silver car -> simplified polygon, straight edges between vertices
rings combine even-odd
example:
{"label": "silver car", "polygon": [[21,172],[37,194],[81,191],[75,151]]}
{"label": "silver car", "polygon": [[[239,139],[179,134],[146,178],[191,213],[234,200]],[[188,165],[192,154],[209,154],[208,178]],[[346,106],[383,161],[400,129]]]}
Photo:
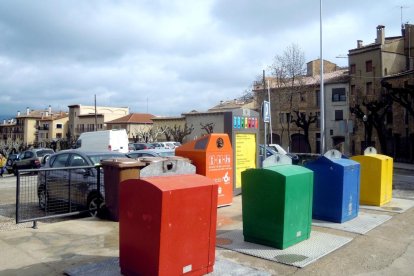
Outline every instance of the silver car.
{"label": "silver car", "polygon": [[[103,159],[124,158],[127,156],[122,153],[106,151],[104,152],[87,152],[76,150],[64,150],[50,156],[43,167],[38,174],[38,185],[37,190],[39,206],[42,210],[55,213],[67,211],[69,205],[69,212],[87,209],[92,216],[101,215],[97,213],[100,208],[104,206],[104,189],[103,172],[102,168],[94,166],[98,166]],[[98,191],[97,182],[98,168],[100,171],[100,187]]]}

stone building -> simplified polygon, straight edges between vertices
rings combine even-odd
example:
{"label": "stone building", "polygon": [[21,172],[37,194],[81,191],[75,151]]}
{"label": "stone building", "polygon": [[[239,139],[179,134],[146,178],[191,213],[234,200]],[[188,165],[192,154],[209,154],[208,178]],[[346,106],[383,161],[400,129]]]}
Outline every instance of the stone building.
{"label": "stone building", "polygon": [[[413,131],[408,128],[409,124],[401,120],[401,115],[405,112],[400,105],[395,103],[390,106],[386,105],[384,96],[386,92],[382,84],[383,79],[388,81],[397,79],[402,74],[413,69],[414,64],[413,60],[414,36],[414,32],[413,25],[405,24],[402,29],[401,36],[385,37],[385,26],[378,25],[376,29],[376,37],[375,42],[366,45],[360,40],[357,41],[357,48],[349,50],[350,100],[350,108],[360,106],[360,114],[352,114],[352,118],[355,122],[354,128],[355,132],[351,137],[352,143],[352,152],[359,155],[367,145],[375,146],[379,152],[393,156],[396,156],[394,151],[395,145],[394,137],[409,137]],[[383,104],[384,108],[374,109],[366,107],[378,103]],[[406,77],[410,79],[410,73]]]}
{"label": "stone building", "polygon": [[129,107],[115,107],[95,106],[88,106],[77,104],[75,105],[69,105],[69,126],[68,130],[70,139],[75,140],[78,138],[81,133],[86,132],[98,130],[106,130],[106,122],[114,120],[129,114]]}
{"label": "stone building", "polygon": [[153,123],[152,119],[156,117],[152,114],[142,113],[132,113],[117,119],[107,122],[107,130],[114,129],[125,129],[128,135],[129,141],[133,142],[135,137],[136,137],[151,130],[153,126]]}
{"label": "stone building", "polygon": [[[306,76],[299,76],[293,84],[285,85],[280,83],[276,78],[272,77],[267,78],[270,88],[269,93],[260,82],[254,84],[253,90],[255,94],[256,104],[258,106],[270,96],[271,114],[271,123],[272,139],[268,138],[268,142],[276,143],[292,152],[311,153],[320,153],[320,76],[315,64],[320,65],[320,60],[308,62],[307,67],[308,70]],[[324,66],[325,123],[326,135],[325,140],[327,149],[335,147],[341,143],[348,143],[347,134],[343,126],[344,122],[348,122],[348,73],[346,69],[341,69],[334,64],[328,61],[324,61]],[[315,122],[310,123],[306,129],[297,126],[294,122],[300,116],[304,116],[305,120],[315,119]]]}

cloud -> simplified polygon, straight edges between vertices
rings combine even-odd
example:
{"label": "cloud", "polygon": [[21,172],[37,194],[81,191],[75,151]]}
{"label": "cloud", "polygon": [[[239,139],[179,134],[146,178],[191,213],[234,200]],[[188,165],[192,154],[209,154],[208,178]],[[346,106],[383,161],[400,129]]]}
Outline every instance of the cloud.
{"label": "cloud", "polygon": [[[157,115],[177,115],[194,109],[204,111],[221,101],[239,97],[273,60],[274,56],[282,53],[289,44],[296,43],[304,50],[307,61],[319,58],[319,1],[293,1],[202,0],[117,1],[107,0],[77,1],[51,1],[6,0],[0,2],[0,87],[2,94],[0,105],[0,114],[12,115],[28,106],[33,109],[44,109],[50,104],[55,109],[65,109],[72,104],[92,105],[96,94],[98,105],[130,107],[133,112],[150,112]],[[375,40],[375,27],[380,24],[386,25],[386,36],[400,35],[400,9],[390,1],[361,1],[351,0],[345,3],[334,1],[323,1],[324,58],[343,66],[348,64],[346,59],[336,59],[337,55],[345,55],[356,46],[356,40],[361,39],[368,44]],[[406,20],[412,19],[412,13],[406,11]]]}

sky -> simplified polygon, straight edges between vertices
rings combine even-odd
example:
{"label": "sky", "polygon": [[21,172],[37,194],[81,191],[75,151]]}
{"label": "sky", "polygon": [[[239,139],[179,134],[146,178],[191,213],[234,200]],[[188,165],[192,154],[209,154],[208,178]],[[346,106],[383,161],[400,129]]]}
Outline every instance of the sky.
{"label": "sky", "polygon": [[[159,116],[177,116],[192,110],[205,111],[223,101],[239,98],[273,61],[275,56],[281,55],[288,46],[295,44],[304,52],[306,62],[320,58],[320,0],[294,0],[286,1],[264,0],[138,0],[134,1],[108,0],[71,1],[67,0],[2,0],[0,4],[0,118],[14,117],[18,111],[24,112],[26,108],[44,110],[50,105],[54,111],[67,111],[70,104],[94,105],[95,94],[98,106],[129,107],[130,112],[149,113]],[[366,44],[375,42],[377,25],[385,25],[385,37],[401,35],[401,10],[403,22],[414,23],[414,2],[407,0],[347,0],[322,0],[322,10],[323,58],[342,66],[347,66],[347,50],[355,48],[359,39]]]}

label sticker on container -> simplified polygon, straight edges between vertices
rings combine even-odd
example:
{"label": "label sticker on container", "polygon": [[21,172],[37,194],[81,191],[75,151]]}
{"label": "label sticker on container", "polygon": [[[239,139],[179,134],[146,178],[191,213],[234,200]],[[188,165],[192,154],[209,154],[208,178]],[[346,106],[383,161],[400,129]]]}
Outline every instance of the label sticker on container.
{"label": "label sticker on container", "polygon": [[296,233],[296,237],[300,237],[302,233],[300,232],[302,231],[299,231]]}
{"label": "label sticker on container", "polygon": [[183,274],[188,272],[192,271],[192,265],[188,265],[184,267],[183,268]]}

